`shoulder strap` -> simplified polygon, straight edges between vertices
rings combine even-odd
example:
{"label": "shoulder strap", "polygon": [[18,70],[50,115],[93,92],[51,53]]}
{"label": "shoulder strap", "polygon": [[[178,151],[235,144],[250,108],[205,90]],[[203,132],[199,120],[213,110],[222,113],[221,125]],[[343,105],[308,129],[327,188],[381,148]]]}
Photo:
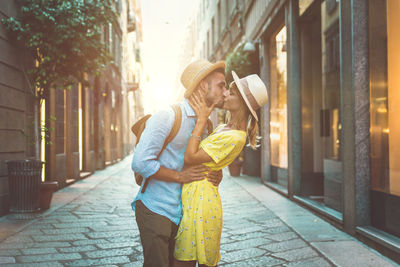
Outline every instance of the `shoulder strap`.
{"label": "shoulder strap", "polygon": [[180,128],[182,119],[182,112],[180,107],[179,104],[175,104],[173,105],[172,106],[172,110],[173,108],[175,114],[175,118],[173,126],[169,135],[166,139],[165,143],[164,144],[163,149],[165,149],[166,145],[174,139],[178,132]]}
{"label": "shoulder strap", "polygon": [[[157,157],[157,159],[158,159],[166,147],[174,138],[177,134],[180,128],[182,119],[182,112],[180,107],[179,104],[175,104],[171,106],[175,114],[175,117],[173,126],[169,134],[164,143],[163,147],[159,153]],[[146,189],[150,179],[150,177],[147,179],[146,179],[145,183],[142,188],[141,193],[142,191],[143,194]]]}

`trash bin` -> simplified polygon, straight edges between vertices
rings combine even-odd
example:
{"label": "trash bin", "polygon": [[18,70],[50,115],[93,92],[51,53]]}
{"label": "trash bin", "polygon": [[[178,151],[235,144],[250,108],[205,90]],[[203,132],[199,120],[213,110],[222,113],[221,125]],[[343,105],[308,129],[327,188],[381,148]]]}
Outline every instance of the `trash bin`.
{"label": "trash bin", "polygon": [[42,164],[44,163],[39,160],[13,160],[11,161],[7,161],[8,171],[9,190],[10,208],[10,212],[33,212],[38,210],[39,208],[41,178]]}

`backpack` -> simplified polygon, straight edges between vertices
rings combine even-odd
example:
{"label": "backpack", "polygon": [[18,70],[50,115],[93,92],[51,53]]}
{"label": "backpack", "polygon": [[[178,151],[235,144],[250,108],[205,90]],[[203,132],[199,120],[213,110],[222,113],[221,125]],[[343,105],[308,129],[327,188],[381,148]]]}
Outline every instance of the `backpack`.
{"label": "backpack", "polygon": [[[163,146],[157,157],[157,160],[168,144],[177,134],[180,128],[181,123],[182,119],[182,112],[179,104],[173,104],[172,108],[175,114],[175,118],[173,126],[167,138],[166,138]],[[148,114],[138,120],[131,128],[131,130],[136,137],[136,141],[135,148],[140,140],[141,135],[145,128],[147,120],[151,117],[151,114]],[[137,185],[141,186],[143,178],[140,174],[135,172],[135,180]],[[212,132],[213,127],[212,123],[210,119],[208,119],[207,123],[208,135]],[[141,192],[144,193],[150,180],[150,176],[145,182],[142,188]]]}

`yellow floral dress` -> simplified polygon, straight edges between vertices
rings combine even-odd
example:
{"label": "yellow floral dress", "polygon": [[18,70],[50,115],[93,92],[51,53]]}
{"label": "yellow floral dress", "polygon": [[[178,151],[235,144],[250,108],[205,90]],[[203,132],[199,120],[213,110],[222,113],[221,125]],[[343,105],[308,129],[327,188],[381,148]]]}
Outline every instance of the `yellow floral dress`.
{"label": "yellow floral dress", "polygon": [[[214,186],[206,179],[203,180],[184,184],[182,188],[182,194],[183,216],[177,233],[175,247],[174,256],[177,260],[184,261],[192,261],[196,260],[200,264],[204,264],[208,266],[213,266],[217,265],[220,259],[220,242],[222,230],[222,208],[220,196],[218,192],[218,187]],[[238,156],[246,142],[246,131],[232,130],[217,132],[225,125],[219,125],[212,134],[202,141],[199,146],[214,160],[203,164],[213,170],[220,170],[228,165]]]}

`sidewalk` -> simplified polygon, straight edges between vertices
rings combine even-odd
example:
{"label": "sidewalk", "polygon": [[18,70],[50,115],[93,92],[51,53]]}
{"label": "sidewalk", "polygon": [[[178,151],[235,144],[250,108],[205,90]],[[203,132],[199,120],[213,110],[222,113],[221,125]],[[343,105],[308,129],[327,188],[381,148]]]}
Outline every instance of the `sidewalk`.
{"label": "sidewalk", "polygon": [[[142,266],[142,258],[139,234],[130,204],[138,189],[134,181],[130,167],[130,156],[120,162],[94,174],[87,178],[59,191],[53,196],[52,207],[44,213],[29,215],[17,215],[11,214],[0,218],[0,266],[87,266],[91,265],[112,266]],[[391,266],[398,266],[393,262],[299,206],[261,184],[257,178],[244,176],[234,179],[224,172],[224,179],[220,186],[224,212],[224,225],[221,243],[221,266]]]}

